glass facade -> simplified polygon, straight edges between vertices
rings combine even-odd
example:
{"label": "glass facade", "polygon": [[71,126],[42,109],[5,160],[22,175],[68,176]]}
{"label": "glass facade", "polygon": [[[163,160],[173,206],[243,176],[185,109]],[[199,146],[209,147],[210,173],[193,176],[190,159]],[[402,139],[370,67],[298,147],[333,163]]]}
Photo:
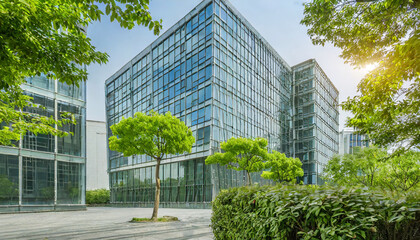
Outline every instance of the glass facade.
{"label": "glass facade", "polygon": [[338,102],[338,91],[322,70],[315,60],[309,60],[293,67],[294,77],[293,85],[294,93],[294,104],[293,127],[294,132],[293,137],[293,156],[298,158],[302,161],[304,171],[303,184],[322,184],[321,174],[324,167],[331,157],[338,152],[339,141],[338,136],[339,121]]}
{"label": "glass facade", "polygon": [[345,129],[340,132],[339,137],[339,142],[340,147],[339,152],[340,155],[347,154],[353,154],[354,152],[354,147],[361,147],[361,148],[365,147],[369,147],[369,142],[370,142],[369,138],[365,135],[355,133],[355,129]]}
{"label": "glass facade", "polygon": [[[246,184],[245,174],[214,165],[205,166],[204,158],[220,150],[220,143],[226,141],[232,137],[263,137],[269,140],[269,148],[291,155],[293,148],[293,69],[286,63],[229,2],[222,0],[204,0],[198,6],[106,81],[106,102],[108,137],[112,135],[109,127],[120,121],[122,117],[131,117],[136,112],[146,112],[154,110],[160,113],[170,112],[183,121],[193,131],[196,141],[190,154],[167,156],[162,162],[161,177],[162,183],[161,200],[162,206],[202,206],[206,207],[220,189]],[[108,151],[112,203],[151,205],[154,199],[154,162],[147,156],[124,157],[116,152]],[[260,178],[258,174],[253,174],[253,182],[268,183]]]}
{"label": "glass facade", "polygon": [[27,133],[22,139],[15,144],[17,147],[0,146],[0,212],[39,211],[85,209],[85,166],[86,160],[85,151],[85,125],[86,119],[85,86],[84,82],[80,87],[66,85],[57,81],[48,79],[43,75],[27,79],[27,83],[22,86],[26,94],[32,97],[35,104],[41,105],[45,108],[28,107],[23,111],[59,119],[60,112],[68,112],[73,113],[78,125],[64,126],[60,129],[75,133],[66,137],[60,138],[49,135]]}

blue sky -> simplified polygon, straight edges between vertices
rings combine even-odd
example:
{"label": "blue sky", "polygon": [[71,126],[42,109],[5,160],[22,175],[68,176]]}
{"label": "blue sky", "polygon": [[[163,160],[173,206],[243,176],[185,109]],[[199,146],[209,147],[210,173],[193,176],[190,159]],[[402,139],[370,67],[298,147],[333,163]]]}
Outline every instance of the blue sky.
{"label": "blue sky", "polygon": [[[271,45],[290,66],[314,57],[340,92],[340,102],[356,94],[357,84],[367,71],[363,69],[355,69],[346,63],[339,56],[341,50],[330,45],[322,46],[314,46],[306,33],[307,28],[299,23],[303,16],[303,1],[299,0],[229,0],[233,5],[255,28]],[[157,36],[144,27],[139,26],[131,30],[122,29],[117,22],[111,23],[107,17],[103,17],[102,21],[91,24],[88,29],[88,37],[92,38],[92,43],[98,50],[109,54],[109,63],[101,65],[94,64],[88,67],[89,76],[87,84],[87,120],[105,121],[105,98],[104,81],[155,40]],[[195,7],[202,0],[150,0],[150,10],[154,18],[163,20],[163,33]],[[340,110],[340,131],[343,127],[345,118],[349,115]]]}

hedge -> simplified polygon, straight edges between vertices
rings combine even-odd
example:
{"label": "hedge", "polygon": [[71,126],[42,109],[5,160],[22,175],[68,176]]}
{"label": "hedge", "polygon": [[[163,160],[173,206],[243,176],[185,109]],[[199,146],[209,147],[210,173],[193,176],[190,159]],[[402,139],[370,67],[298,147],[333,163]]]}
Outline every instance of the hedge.
{"label": "hedge", "polygon": [[110,191],[105,189],[96,189],[98,190],[94,190],[86,191],[86,204],[106,204],[110,202]]}
{"label": "hedge", "polygon": [[216,239],[363,239],[388,239],[409,240],[420,239],[420,214],[418,194],[410,199],[404,197],[397,200],[387,197],[382,193],[362,189],[304,186],[280,186],[245,187],[222,190],[213,202],[212,207],[213,211],[211,221],[211,226]]}

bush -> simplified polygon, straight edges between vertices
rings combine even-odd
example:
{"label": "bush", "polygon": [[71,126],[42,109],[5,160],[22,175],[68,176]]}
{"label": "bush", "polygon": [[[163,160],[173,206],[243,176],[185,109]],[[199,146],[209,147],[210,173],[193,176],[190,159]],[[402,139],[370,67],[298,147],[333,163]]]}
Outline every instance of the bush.
{"label": "bush", "polygon": [[110,202],[110,191],[105,189],[96,189],[98,190],[94,190],[86,191],[86,204],[106,204]]}
{"label": "bush", "polygon": [[216,239],[400,239],[420,239],[420,214],[418,194],[409,200],[405,199],[394,200],[379,193],[363,189],[342,188],[307,186],[279,186],[245,187],[222,190],[213,202],[213,212],[211,220],[211,225]]}

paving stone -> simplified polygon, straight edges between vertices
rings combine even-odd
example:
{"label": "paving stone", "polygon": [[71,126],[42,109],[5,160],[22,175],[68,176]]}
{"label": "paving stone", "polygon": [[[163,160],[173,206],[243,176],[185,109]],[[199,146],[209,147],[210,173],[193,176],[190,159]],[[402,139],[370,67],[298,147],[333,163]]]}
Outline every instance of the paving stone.
{"label": "paving stone", "polygon": [[172,240],[191,239],[213,239],[213,235],[210,226],[211,209],[175,209],[163,208],[159,209],[159,217],[168,215],[178,217],[180,221],[174,222],[142,223],[130,223],[129,221],[134,217],[142,218],[151,216],[152,212],[152,208],[124,208],[96,207],[94,208],[89,208],[85,211],[57,212],[32,213],[10,214],[0,214],[0,239],[111,239],[168,239]]}

